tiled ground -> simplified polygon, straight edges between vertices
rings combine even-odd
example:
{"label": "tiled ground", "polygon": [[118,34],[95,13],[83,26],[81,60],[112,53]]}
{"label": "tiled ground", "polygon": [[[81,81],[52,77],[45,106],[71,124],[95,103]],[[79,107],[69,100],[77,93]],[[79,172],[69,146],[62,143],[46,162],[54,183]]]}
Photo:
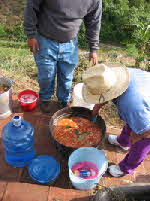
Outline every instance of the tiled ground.
{"label": "tiled ground", "polygon": [[[12,119],[10,117],[4,120],[0,120],[0,201],[85,201],[89,200],[89,195],[91,195],[91,191],[80,191],[73,189],[69,180],[68,176],[67,161],[58,153],[50,139],[49,132],[49,121],[52,114],[58,109],[54,101],[52,107],[52,112],[46,115],[39,112],[38,106],[34,112],[27,113],[22,111],[14,95],[14,114],[21,115],[23,119],[31,123],[35,130],[35,147],[37,151],[37,155],[43,154],[47,154],[51,155],[55,157],[60,161],[61,165],[61,173],[59,177],[53,186],[47,186],[36,184],[29,176],[26,168],[14,168],[5,163],[2,146],[1,139],[1,132],[4,125]],[[150,183],[150,168],[149,170],[150,154],[143,163],[143,164],[139,166],[133,174],[125,176],[121,178],[112,178],[107,172],[100,181],[100,184],[104,186],[127,185],[137,183]],[[104,151],[108,159],[109,163],[117,163],[122,160],[126,152],[114,146],[109,145],[105,139],[102,144],[98,148]],[[107,133],[114,133],[119,134],[120,130],[111,128],[107,128]]]}

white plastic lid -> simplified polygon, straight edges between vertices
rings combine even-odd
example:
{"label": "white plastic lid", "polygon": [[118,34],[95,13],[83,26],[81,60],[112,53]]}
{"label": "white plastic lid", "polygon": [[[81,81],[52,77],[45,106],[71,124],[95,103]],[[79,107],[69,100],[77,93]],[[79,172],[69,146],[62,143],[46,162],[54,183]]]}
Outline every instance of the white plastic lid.
{"label": "white plastic lid", "polygon": [[17,127],[21,126],[21,116],[15,116],[11,119],[13,120],[13,125]]}

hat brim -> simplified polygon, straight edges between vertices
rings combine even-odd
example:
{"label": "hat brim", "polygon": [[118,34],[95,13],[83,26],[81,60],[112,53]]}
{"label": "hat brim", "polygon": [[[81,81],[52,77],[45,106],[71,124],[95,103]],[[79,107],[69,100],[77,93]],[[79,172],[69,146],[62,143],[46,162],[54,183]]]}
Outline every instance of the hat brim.
{"label": "hat brim", "polygon": [[92,104],[101,104],[103,103],[111,100],[118,97],[119,96],[124,92],[125,92],[129,85],[130,80],[129,73],[126,67],[122,65],[116,64],[110,65],[112,64],[107,64],[108,67],[112,67],[110,68],[115,72],[117,79],[117,83],[116,81],[115,89],[114,87],[112,88],[108,91],[102,94],[94,95],[91,93],[89,91],[85,84],[83,86],[82,91],[82,95],[85,102]]}

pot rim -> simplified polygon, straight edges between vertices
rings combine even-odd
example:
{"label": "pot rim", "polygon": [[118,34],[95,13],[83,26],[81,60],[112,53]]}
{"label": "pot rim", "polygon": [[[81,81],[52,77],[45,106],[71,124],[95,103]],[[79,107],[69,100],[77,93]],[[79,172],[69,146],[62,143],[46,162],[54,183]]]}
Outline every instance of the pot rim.
{"label": "pot rim", "polygon": [[7,93],[12,90],[12,85],[13,87],[14,81],[12,79],[0,76],[0,80],[6,80],[4,81],[9,82],[9,89],[1,94],[0,95],[1,96]]}

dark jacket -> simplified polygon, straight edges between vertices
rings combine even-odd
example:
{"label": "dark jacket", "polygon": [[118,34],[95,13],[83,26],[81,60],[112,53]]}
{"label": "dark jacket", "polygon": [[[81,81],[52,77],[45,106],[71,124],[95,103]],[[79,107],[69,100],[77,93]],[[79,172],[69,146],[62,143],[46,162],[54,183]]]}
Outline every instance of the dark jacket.
{"label": "dark jacket", "polygon": [[27,5],[25,9],[24,26],[25,34],[29,37],[27,38],[32,38],[36,37],[37,32],[49,39],[59,42],[67,42],[72,39],[76,37],[79,31],[82,21],[84,21],[86,28],[87,39],[89,43],[90,51],[94,51],[98,49],[99,43],[99,34],[101,22],[102,6],[102,0],[27,0]]}

